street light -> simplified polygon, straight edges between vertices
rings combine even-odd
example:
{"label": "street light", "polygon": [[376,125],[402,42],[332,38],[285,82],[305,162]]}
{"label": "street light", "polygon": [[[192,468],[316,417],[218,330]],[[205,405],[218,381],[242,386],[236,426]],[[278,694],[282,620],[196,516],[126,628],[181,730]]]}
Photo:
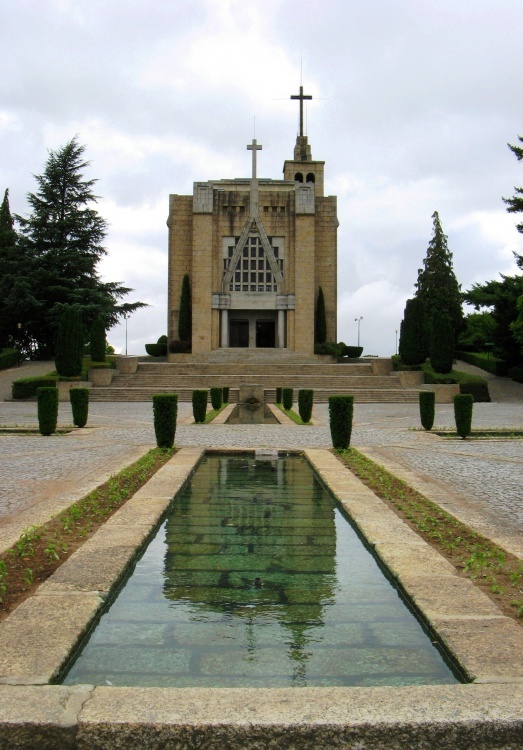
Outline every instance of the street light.
{"label": "street light", "polygon": [[124,313],[125,323],[125,354],[127,357],[128,351],[128,328],[127,324],[128,318],[129,317],[128,313]]}
{"label": "street light", "polygon": [[395,332],[396,338],[395,353],[397,356],[398,352],[398,331],[396,328]]}
{"label": "street light", "polygon": [[360,318],[356,318],[354,319],[358,326],[357,341],[357,345],[359,348],[360,344],[360,325],[361,321],[363,318],[363,316],[358,317]]}

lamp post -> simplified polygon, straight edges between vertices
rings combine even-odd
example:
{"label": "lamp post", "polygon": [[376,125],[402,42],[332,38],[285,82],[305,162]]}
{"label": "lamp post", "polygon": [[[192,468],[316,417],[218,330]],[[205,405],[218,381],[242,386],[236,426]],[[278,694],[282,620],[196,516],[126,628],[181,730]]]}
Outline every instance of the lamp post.
{"label": "lamp post", "polygon": [[128,313],[124,313],[125,323],[125,354],[127,357],[128,351],[128,326],[127,322],[129,317]]}
{"label": "lamp post", "polygon": [[360,318],[354,318],[355,322],[357,322],[357,331],[358,329],[357,338],[357,345],[359,348],[360,344],[360,325],[361,321],[363,318],[363,316],[358,317]]}
{"label": "lamp post", "polygon": [[397,356],[398,352],[398,331],[396,328],[395,333],[396,338],[395,349],[395,353]]}

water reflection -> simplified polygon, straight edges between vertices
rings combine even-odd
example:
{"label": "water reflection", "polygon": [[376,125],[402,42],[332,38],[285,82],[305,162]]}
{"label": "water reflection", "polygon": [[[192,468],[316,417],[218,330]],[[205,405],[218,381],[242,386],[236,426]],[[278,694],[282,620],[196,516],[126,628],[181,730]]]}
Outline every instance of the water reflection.
{"label": "water reflection", "polygon": [[236,405],[226,421],[227,424],[279,424],[278,420],[273,414],[266,404],[251,404],[245,403]]}

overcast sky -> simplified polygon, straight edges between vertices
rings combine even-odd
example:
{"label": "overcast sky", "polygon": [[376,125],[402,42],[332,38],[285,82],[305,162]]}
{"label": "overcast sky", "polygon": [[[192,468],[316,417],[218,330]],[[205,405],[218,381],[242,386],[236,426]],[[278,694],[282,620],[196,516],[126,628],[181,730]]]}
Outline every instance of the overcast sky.
{"label": "overcast sky", "polygon": [[[105,280],[120,281],[136,290],[127,299],[145,301],[152,306],[131,316],[128,326],[128,352],[144,354],[144,344],[166,333],[167,219],[169,193],[191,194],[193,181],[250,176],[251,156],[245,145],[252,140],[255,117],[257,139],[264,147],[258,158],[258,176],[281,179],[284,160],[292,157],[298,126],[298,105],[288,99],[302,85],[315,98],[307,106],[307,130],[314,160],[325,160],[325,193],[338,196],[338,339],[355,345],[357,334],[355,319],[361,317],[361,342],[367,354],[394,354],[397,330],[432,235],[432,212],[438,210],[462,288],[517,271],[511,251],[523,252],[523,242],[501,200],[523,184],[523,168],[506,146],[523,134],[522,62],[523,0],[137,0],[0,0],[0,192],[9,187],[11,211],[27,214],[26,193],[37,190],[33,175],[43,171],[48,149],[57,149],[77,134],[92,165],[86,176],[98,178],[99,212],[110,224],[101,272]],[[121,351],[126,344],[123,324],[109,331],[108,341]]]}

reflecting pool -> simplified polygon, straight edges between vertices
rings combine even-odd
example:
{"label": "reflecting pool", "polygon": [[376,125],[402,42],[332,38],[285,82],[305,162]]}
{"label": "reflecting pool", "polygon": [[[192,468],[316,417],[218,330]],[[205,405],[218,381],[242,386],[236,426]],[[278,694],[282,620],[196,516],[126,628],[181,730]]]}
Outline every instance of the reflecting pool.
{"label": "reflecting pool", "polygon": [[195,687],[372,686],[387,685],[446,684],[459,682],[418,622],[317,478],[304,458],[295,455],[257,461],[253,455],[207,455],[184,490],[176,498],[169,514],[116,597],[104,613],[62,683],[66,684]]}
{"label": "reflecting pool", "polygon": [[245,404],[236,405],[226,421],[227,424],[279,424],[277,419],[266,404]]}

